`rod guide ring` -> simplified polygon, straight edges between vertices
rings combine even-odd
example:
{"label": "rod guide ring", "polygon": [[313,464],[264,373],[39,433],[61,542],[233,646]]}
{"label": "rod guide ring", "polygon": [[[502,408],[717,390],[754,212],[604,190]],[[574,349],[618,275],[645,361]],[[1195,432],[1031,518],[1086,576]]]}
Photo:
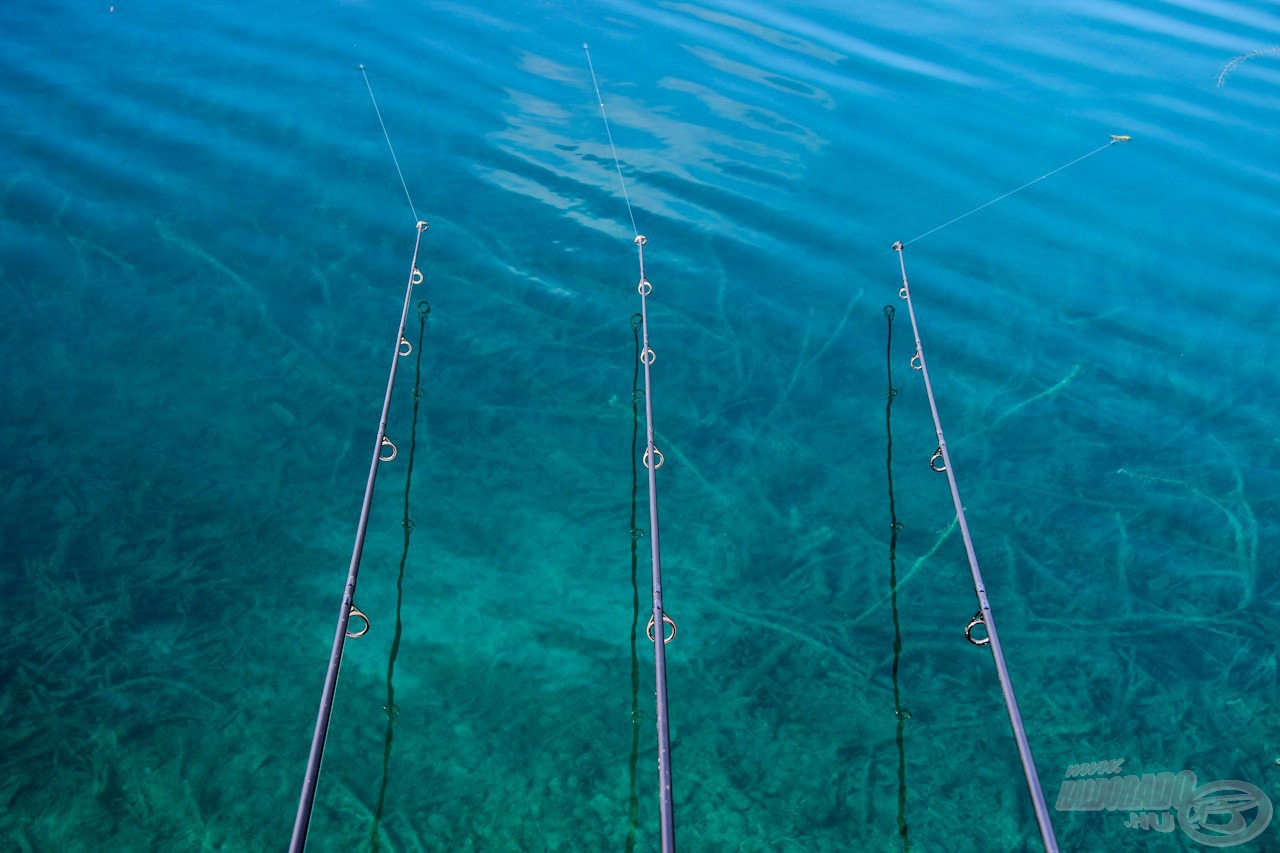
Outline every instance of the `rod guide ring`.
{"label": "rod guide ring", "polygon": [[349,618],[355,618],[363,621],[363,627],[355,631],[347,630],[345,635],[349,638],[356,638],[363,637],[369,630],[371,626],[369,618],[358,608],[352,603],[349,612]]}
{"label": "rod guide ring", "polygon": [[[677,632],[676,623],[668,616],[664,613],[661,618],[665,625],[671,626],[671,634],[667,635],[664,628],[664,645],[674,640]],[[646,627],[646,635],[651,642],[656,642],[654,634],[655,619],[651,616]]]}
{"label": "rod guide ring", "polygon": [[972,632],[975,627],[982,625],[985,629],[985,620],[980,609],[969,622],[965,629],[965,638],[972,644],[978,646],[984,646],[990,643],[990,636],[975,639]]}

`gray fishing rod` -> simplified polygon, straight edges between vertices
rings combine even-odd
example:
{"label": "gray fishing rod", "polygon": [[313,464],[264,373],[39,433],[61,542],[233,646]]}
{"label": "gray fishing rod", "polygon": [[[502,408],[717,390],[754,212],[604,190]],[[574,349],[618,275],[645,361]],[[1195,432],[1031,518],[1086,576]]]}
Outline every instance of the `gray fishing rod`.
{"label": "gray fishing rod", "polygon": [[[638,289],[641,299],[641,329],[642,341],[641,360],[643,368],[646,423],[646,449],[643,460],[648,472],[652,582],[652,614],[647,627],[647,636],[653,641],[655,661],[661,844],[664,853],[675,851],[674,822],[665,653],[665,645],[675,637],[676,623],[664,613],[658,525],[658,506],[656,473],[663,463],[663,456],[655,446],[654,439],[650,369],[656,357],[649,345],[647,298],[652,288],[644,273],[643,247],[647,241],[643,235],[637,235],[634,241],[638,251],[640,275]],[[665,632],[670,625],[671,635]]]}
{"label": "gray fishing rod", "polygon": [[[362,64],[360,69],[363,76],[416,223],[416,235],[400,319],[392,350],[392,358],[351,557],[323,688],[290,846],[291,853],[300,853],[305,848],[332,710],[346,639],[364,636],[370,626],[369,618],[354,605],[355,591],[371,508],[376,479],[380,466],[397,458],[397,448],[385,434],[399,360],[411,353],[412,347],[404,334],[414,286],[424,281],[417,264],[422,236],[428,228],[428,223],[418,218],[366,74]],[[350,620],[354,617],[364,624],[356,631],[350,631]]]}
{"label": "gray fishing rod", "polygon": [[[1045,850],[1054,853],[1059,849],[1006,663],[969,530],[926,365],[905,265],[905,246],[927,237],[1108,149],[1131,140],[1130,135],[1112,134],[1109,141],[1017,187],[908,240],[893,243],[893,248],[899,255],[902,284],[899,295],[907,304],[916,346],[910,365],[922,375],[939,445],[930,460],[930,467],[947,477],[980,608],[965,628],[965,638],[976,645],[990,645],[998,677]],[[972,630],[981,625],[985,628],[986,638],[975,638]]]}
{"label": "gray fishing rod", "polygon": [[[395,342],[393,355],[353,548],[320,703],[290,847],[291,853],[299,853],[304,849],[316,792],[342,657],[346,639],[363,636],[369,630],[369,618],[354,605],[354,596],[371,508],[375,483],[380,466],[395,459],[397,452],[395,446],[386,436],[386,428],[399,359],[408,354],[407,341],[403,335],[414,286],[423,280],[417,261],[421,237],[428,227],[426,221],[419,221],[406,293]],[[350,631],[350,620],[354,617],[362,621],[364,625],[356,631]]]}
{"label": "gray fishing rod", "polygon": [[[1004,701],[1010,720],[1025,778],[1032,800],[1042,840],[1046,851],[1056,853],[1059,849],[1006,662],[972,541],[932,388],[916,319],[905,266],[903,242],[895,242],[893,248],[899,256],[903,284],[898,294],[907,304],[916,347],[911,363],[912,368],[920,372],[925,387],[938,441],[937,449],[930,460],[930,467],[935,471],[946,474],[980,609],[965,628],[965,637],[975,645],[988,645],[991,649]],[[985,628],[986,638],[975,638],[972,631],[980,625]]]}
{"label": "gray fishing rod", "polygon": [[652,589],[652,614],[646,629],[647,636],[653,642],[655,665],[661,850],[665,853],[674,853],[675,837],[665,652],[665,645],[676,636],[676,623],[664,612],[660,556],[656,473],[663,463],[663,456],[654,444],[654,434],[651,383],[651,367],[657,357],[649,344],[647,298],[652,291],[652,285],[646,278],[644,266],[644,246],[648,241],[636,228],[634,216],[591,59],[588,44],[583,44],[594,88],[633,228],[634,242],[638,252],[641,329],[642,341],[640,359],[643,367],[646,426],[646,448],[642,459],[648,471]]}

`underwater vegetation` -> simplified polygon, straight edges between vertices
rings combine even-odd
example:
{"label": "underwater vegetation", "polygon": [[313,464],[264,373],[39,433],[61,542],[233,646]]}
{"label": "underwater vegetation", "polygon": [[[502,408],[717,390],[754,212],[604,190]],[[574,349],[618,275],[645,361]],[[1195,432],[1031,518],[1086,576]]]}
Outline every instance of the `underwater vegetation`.
{"label": "underwater vegetation", "polygon": [[[1191,8],[1130,20],[1111,7],[1048,9],[999,21],[963,3],[904,19],[888,4],[814,13],[618,3],[598,22],[568,4],[503,10],[318,8],[304,40],[289,9],[242,18],[223,9],[0,12],[11,130],[0,184],[1,576],[10,595],[0,645],[0,838],[13,850],[266,849],[288,837],[364,483],[412,231],[400,188],[431,227],[420,264],[432,313],[421,342],[421,399],[402,376],[386,427],[401,452],[378,476],[357,596],[371,631],[347,644],[311,833],[313,850],[656,849],[659,824],[645,545],[633,567],[637,258],[616,183],[622,173],[646,251],[666,613],[680,626],[667,654],[674,806],[681,848],[795,850],[1017,850],[1036,830],[989,653],[964,641],[975,595],[945,478],[928,469],[937,441],[904,326],[887,343],[883,309],[901,285],[891,244],[964,212],[1119,132],[1134,138],[911,245],[911,284],[948,445],[1035,759],[1051,804],[1068,766],[1125,758],[1130,769],[1272,784],[1278,756],[1266,722],[1277,699],[1277,382],[1271,370],[1276,76],[1271,19],[1247,2],[1225,18]],[[1150,843],[1108,815],[1064,811],[1053,816],[1064,850]],[[620,159],[611,158],[579,46],[589,35]],[[357,70],[368,61],[405,184],[391,167]],[[886,484],[886,359],[893,365],[893,512]]]}

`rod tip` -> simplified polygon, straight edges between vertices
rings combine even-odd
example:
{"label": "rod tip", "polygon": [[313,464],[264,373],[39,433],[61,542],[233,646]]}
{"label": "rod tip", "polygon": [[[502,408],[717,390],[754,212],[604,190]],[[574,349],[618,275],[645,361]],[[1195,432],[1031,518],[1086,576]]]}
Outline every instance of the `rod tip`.
{"label": "rod tip", "polygon": [[892,245],[892,249],[897,252],[902,252],[904,247],[902,241],[895,241]]}
{"label": "rod tip", "polygon": [[588,43],[584,42],[582,46],[583,46],[584,50],[589,50],[589,46]]}

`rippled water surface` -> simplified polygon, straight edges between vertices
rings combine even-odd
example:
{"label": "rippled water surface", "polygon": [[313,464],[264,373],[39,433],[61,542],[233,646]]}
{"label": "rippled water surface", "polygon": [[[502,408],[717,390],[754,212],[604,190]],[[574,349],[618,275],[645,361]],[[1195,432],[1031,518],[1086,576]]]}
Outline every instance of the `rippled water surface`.
{"label": "rippled water surface", "polygon": [[[260,9],[216,4],[159,6],[12,2],[1,9],[0,334],[3,372],[0,574],[9,603],[0,656],[0,836],[12,850],[280,849],[290,836],[378,423],[419,217],[428,222],[387,431],[400,455],[380,468],[355,599],[373,627],[347,645],[309,841],[314,850],[653,850],[659,845],[645,469],[635,464],[638,271],[633,229],[582,46],[589,43],[648,277],[665,610],[679,628],[667,651],[677,839],[688,850],[1037,850],[1040,837],[990,651],[963,639],[978,602],[945,476],[928,470],[937,443],[891,243],[899,239],[949,454],[1041,782],[1063,850],[1203,848],[1193,833],[1127,829],[1128,810],[1071,810],[1059,796],[1072,765],[1124,759],[1119,775],[1193,772],[1201,784],[1236,779],[1275,799],[1280,755],[1269,720],[1277,700],[1280,384],[1273,373],[1280,220],[1280,9],[1268,2],[864,3],[328,3]],[[403,174],[403,188],[359,67],[363,64]],[[1275,825],[1248,846],[1278,846]]]}

